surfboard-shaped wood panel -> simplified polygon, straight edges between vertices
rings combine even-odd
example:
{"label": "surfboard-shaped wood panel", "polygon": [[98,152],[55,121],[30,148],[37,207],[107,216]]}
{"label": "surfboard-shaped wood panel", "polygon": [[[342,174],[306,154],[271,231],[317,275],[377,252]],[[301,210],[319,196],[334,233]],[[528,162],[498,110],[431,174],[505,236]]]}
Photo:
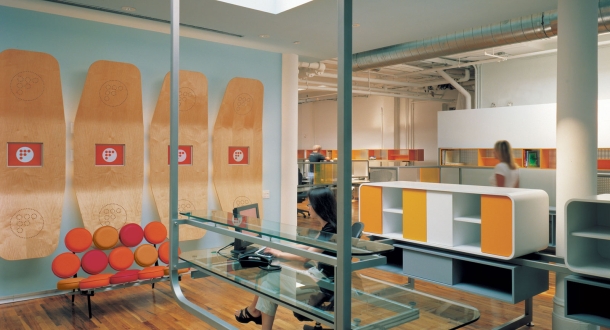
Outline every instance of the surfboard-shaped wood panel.
{"label": "surfboard-shaped wood panel", "polygon": [[[179,137],[178,212],[200,209],[207,209],[208,173],[208,86],[207,79],[203,73],[180,70],[179,97]],[[169,72],[165,77],[151,124],[149,145],[150,151],[150,182],[159,215],[163,224],[169,229],[169,155],[170,133],[170,77]],[[189,225],[180,227],[179,237],[181,241],[203,238],[206,231]]]}
{"label": "surfboard-shaped wood panel", "polygon": [[53,56],[45,53],[10,49],[0,52],[0,147],[3,163],[0,167],[0,257],[9,260],[16,260],[45,257],[51,254],[57,247],[59,240],[65,185],[65,157],[66,133],[59,64]]}
{"label": "surfboard-shaped wood panel", "polygon": [[258,80],[242,78],[234,78],[228,83],[222,103],[215,123],[213,135],[213,177],[214,185],[222,210],[230,212],[235,207],[254,203],[258,203],[261,217],[262,213],[262,121],[264,88],[262,83]]}
{"label": "surfboard-shaped wood panel", "polygon": [[84,225],[92,233],[99,227],[109,225],[118,229],[127,223],[140,223],[143,183],[143,123],[141,79],[139,69],[132,64],[100,60],[93,63],[89,68],[74,124],[74,185]]}

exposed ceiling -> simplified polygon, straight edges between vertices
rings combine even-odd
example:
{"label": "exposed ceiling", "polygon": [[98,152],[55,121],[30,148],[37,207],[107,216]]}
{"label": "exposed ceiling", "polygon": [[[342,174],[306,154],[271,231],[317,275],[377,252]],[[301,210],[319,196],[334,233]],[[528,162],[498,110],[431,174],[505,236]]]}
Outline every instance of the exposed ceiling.
{"label": "exposed ceiling", "polygon": [[[331,99],[335,96],[336,74],[337,34],[337,4],[335,0],[315,0],[276,15],[237,6],[214,0],[181,0],[181,23],[194,27],[220,31],[235,35],[224,38],[234,38],[236,44],[279,52],[296,53],[303,62],[324,61],[326,76],[305,77],[301,74],[299,98],[300,102]],[[358,26],[353,28],[353,47],[354,53],[440,35],[558,8],[556,0],[367,0],[354,0],[353,22]],[[536,41],[408,63],[354,73],[359,80],[354,82],[356,95],[367,96],[366,91],[383,95],[440,99],[446,100],[448,85],[440,86],[442,79],[434,72],[416,73],[422,70],[484,60],[493,60],[495,54],[507,58],[556,48],[556,38]],[[170,17],[170,0],[28,0],[64,3],[157,20],[168,21]],[[455,68],[447,71],[455,79],[464,78],[465,68]],[[474,71],[471,70],[470,81],[462,83],[466,89],[473,90]],[[125,7],[135,8],[135,11],[126,11]],[[602,41],[610,38],[606,36],[599,36]],[[455,93],[449,93],[451,99],[455,99]]]}
{"label": "exposed ceiling", "polygon": [[[354,0],[354,8],[353,21],[361,26],[354,28],[353,39],[353,52],[358,52],[438,35],[475,26],[496,23],[503,20],[557,8],[557,0],[410,0]],[[315,0],[279,14],[275,15],[213,0],[181,0],[181,22],[189,25],[207,28],[239,35],[244,38],[258,41],[282,52],[299,54],[306,61],[322,60],[337,57],[337,2],[333,0]],[[56,0],[61,2],[78,4],[164,20],[170,20],[170,0]],[[133,12],[124,11],[123,7],[136,8]],[[262,41],[259,35],[270,35]],[[301,43],[295,45],[295,40]]]}

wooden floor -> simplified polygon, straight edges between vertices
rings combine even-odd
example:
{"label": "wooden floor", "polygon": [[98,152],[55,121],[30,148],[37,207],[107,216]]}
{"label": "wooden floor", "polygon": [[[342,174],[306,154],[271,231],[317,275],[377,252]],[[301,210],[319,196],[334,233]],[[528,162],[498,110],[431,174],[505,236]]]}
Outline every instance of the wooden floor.
{"label": "wooden floor", "polygon": [[[88,319],[86,297],[77,296],[73,307],[69,296],[63,295],[15,303],[0,305],[0,329],[160,329],[214,329],[182,309],[175,303],[168,283],[156,283],[155,290],[148,285],[98,293],[92,298],[93,308],[93,319]],[[240,329],[261,329],[253,323],[245,325],[236,322],[233,317],[234,310],[245,307],[252,299],[252,295],[213,278],[191,279],[187,274],[182,282],[183,292],[187,298]],[[489,329],[522,315],[524,310],[524,302],[513,305],[417,280],[416,285],[417,290],[476,307],[481,312],[481,319],[463,329]],[[552,301],[554,294],[554,273],[550,277],[551,290],[534,297],[534,329],[551,329],[552,309]],[[298,322],[289,310],[279,307],[274,329],[300,329],[304,323]],[[377,270],[367,270],[367,274],[383,280],[398,283],[405,283],[407,278]],[[314,225],[307,219],[299,218],[299,225]],[[357,217],[357,203],[354,203],[354,221]],[[306,209],[306,201],[300,207]]]}

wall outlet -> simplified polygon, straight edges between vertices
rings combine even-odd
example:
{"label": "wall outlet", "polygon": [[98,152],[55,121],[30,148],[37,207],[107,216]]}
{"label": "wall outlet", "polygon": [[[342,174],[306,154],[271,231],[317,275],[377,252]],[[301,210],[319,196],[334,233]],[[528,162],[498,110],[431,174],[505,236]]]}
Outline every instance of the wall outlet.
{"label": "wall outlet", "polygon": [[262,193],[262,198],[266,199],[270,198],[270,194],[269,190],[263,190]]}

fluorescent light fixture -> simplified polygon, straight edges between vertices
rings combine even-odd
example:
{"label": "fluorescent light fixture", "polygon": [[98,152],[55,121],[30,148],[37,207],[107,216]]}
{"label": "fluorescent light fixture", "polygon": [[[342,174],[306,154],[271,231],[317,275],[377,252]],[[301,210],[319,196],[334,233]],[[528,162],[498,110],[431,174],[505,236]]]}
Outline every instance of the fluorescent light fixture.
{"label": "fluorescent light fixture", "polygon": [[307,89],[305,88],[298,88],[299,91]]}
{"label": "fluorescent light fixture", "polygon": [[243,7],[265,12],[273,14],[278,14],[296,7],[311,1],[313,0],[255,0],[257,1],[249,0],[217,0],[219,1]]}

